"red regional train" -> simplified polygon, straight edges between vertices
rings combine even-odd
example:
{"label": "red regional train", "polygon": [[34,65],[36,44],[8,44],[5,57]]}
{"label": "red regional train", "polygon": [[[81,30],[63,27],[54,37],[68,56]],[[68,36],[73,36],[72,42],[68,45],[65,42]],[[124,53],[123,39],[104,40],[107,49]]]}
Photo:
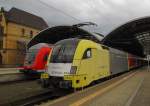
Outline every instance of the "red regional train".
{"label": "red regional train", "polygon": [[44,43],[39,43],[35,45],[34,45],[27,50],[25,59],[24,64],[24,65],[25,66],[21,67],[20,72],[22,72],[26,74],[32,74],[37,75],[35,74],[40,75],[43,71],[44,73],[46,62],[47,64],[47,58],[52,49],[52,46],[48,44]]}

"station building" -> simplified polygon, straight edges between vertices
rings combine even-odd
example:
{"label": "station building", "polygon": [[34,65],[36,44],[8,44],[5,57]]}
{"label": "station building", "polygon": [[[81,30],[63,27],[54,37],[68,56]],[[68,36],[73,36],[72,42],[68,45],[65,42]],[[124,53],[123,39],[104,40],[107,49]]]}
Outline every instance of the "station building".
{"label": "station building", "polygon": [[40,17],[24,11],[16,8],[12,8],[8,11],[5,11],[4,8],[1,8],[0,13],[0,67],[14,67],[22,65],[24,60],[26,47],[27,42],[35,35],[40,31],[45,28],[48,27],[47,23]]}

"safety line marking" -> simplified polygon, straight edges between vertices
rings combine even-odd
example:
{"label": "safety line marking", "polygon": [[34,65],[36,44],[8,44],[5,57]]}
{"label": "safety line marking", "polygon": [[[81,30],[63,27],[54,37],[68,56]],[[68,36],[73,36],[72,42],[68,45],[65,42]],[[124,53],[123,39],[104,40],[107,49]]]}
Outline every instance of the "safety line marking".
{"label": "safety line marking", "polygon": [[112,83],[111,85],[104,88],[94,93],[79,100],[75,102],[68,106],[79,106],[92,99],[99,95],[100,95],[113,88],[125,81],[129,78],[133,76],[135,73],[133,73],[130,75],[125,77],[117,82],[116,81],[113,85]]}
{"label": "safety line marking", "polygon": [[130,106],[133,100],[141,86],[144,80],[144,79],[143,77],[140,81],[140,82],[136,88],[136,89],[132,95],[126,103],[125,106]]}

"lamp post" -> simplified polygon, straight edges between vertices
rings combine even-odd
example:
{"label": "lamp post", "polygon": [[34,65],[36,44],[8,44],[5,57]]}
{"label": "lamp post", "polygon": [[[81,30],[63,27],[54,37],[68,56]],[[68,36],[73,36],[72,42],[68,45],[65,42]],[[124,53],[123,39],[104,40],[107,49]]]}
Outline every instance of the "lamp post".
{"label": "lamp post", "polygon": [[150,55],[147,55],[148,65],[148,70],[149,72],[150,64],[149,65],[150,61],[149,63],[150,60]]}

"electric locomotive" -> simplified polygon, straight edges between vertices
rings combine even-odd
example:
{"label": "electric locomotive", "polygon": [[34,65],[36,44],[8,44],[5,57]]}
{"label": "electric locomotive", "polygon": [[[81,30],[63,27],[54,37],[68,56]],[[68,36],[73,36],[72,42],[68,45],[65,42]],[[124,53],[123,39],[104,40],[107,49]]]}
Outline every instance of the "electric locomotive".
{"label": "electric locomotive", "polygon": [[[71,39],[67,39],[59,41],[55,44],[52,52],[49,56],[46,73],[41,74],[42,85],[45,87],[49,86],[53,86],[63,88],[79,88],[87,86],[94,81],[99,80],[99,79],[113,75],[127,71],[130,69],[138,66],[137,62],[136,65],[131,65],[131,63],[129,63],[129,58],[128,56],[130,55],[130,60],[132,55],[129,54],[126,52],[111,48],[105,46],[95,42],[95,41],[83,39],[75,38],[69,38]],[[132,58],[132,62],[136,61],[137,60],[136,56],[135,58]]]}

